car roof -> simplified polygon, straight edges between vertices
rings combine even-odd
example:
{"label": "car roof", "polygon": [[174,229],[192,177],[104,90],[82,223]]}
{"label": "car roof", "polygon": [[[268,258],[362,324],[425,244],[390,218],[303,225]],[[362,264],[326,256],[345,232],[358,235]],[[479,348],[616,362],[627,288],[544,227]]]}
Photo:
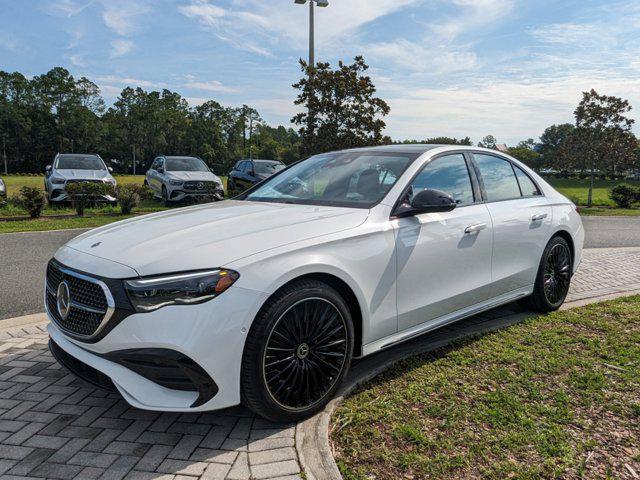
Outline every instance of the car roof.
{"label": "car roof", "polygon": [[240,162],[247,161],[251,161],[255,163],[275,163],[280,164],[284,162],[282,162],[277,160],[261,159],[242,159],[244,160],[239,160],[236,164]]}
{"label": "car roof", "polygon": [[341,152],[348,152],[369,151],[382,152],[405,153],[421,154],[433,149],[445,147],[459,147],[459,145],[428,144],[427,144],[393,144],[389,145],[375,146],[341,150]]}
{"label": "car roof", "polygon": [[160,156],[166,159],[194,159],[201,160],[200,158],[192,156]]}

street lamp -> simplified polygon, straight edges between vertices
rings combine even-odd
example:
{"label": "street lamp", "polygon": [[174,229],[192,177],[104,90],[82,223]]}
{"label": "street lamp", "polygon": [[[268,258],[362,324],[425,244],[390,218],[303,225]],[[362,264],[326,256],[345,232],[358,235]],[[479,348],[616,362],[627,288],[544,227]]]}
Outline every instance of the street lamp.
{"label": "street lamp", "polygon": [[314,47],[314,2],[319,7],[328,7],[329,3],[328,0],[294,0],[295,3],[304,5],[309,1],[310,8],[309,27],[309,62],[308,66],[311,68],[315,68]]}

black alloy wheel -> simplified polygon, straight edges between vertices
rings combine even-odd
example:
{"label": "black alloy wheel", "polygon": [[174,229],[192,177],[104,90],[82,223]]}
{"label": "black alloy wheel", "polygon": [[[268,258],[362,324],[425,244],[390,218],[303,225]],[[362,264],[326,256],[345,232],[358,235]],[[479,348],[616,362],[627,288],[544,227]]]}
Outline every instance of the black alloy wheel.
{"label": "black alloy wheel", "polygon": [[295,304],[286,311],[275,324],[267,341],[263,363],[263,374],[269,393],[275,402],[288,409],[307,408],[322,399],[333,386],[343,369],[347,358],[348,344],[347,326],[339,311],[332,303],[322,298],[308,298]]}
{"label": "black alloy wheel", "polygon": [[563,304],[569,291],[573,268],[572,251],[567,241],[562,236],[555,236],[549,242],[545,248],[541,258],[535,281],[533,293],[522,301],[524,307],[541,312],[548,312],[556,310]]}
{"label": "black alloy wheel", "polygon": [[568,246],[561,243],[554,245],[548,254],[545,264],[544,277],[544,292],[546,297],[550,304],[556,304],[560,301],[564,300],[569,289],[571,274],[571,255]]}
{"label": "black alloy wheel", "polygon": [[333,397],[349,367],[353,350],[354,331],[350,311],[340,294],[327,284],[314,280],[300,280],[284,287],[265,303],[254,321],[246,341],[242,364],[241,385],[243,403],[259,415],[276,422],[290,422],[306,418],[321,409]]}

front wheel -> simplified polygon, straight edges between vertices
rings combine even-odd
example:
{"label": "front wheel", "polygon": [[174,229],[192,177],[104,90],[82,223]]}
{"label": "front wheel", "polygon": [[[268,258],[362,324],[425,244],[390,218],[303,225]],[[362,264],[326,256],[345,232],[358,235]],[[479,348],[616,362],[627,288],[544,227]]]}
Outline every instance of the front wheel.
{"label": "front wheel", "polygon": [[302,280],[285,287],[267,302],[256,318],[248,336],[242,361],[241,390],[244,404],[261,416],[274,422],[292,422],[305,418],[322,409],[335,393],[349,368],[353,352],[353,324],[349,309],[341,296],[327,284],[313,280]]}
{"label": "front wheel", "polygon": [[564,302],[569,291],[572,273],[572,256],[570,246],[564,238],[557,236],[552,238],[545,248],[539,266],[532,295],[524,300],[524,307],[541,312],[550,312],[558,309]]}
{"label": "front wheel", "polygon": [[161,194],[163,203],[165,207],[167,207],[171,206],[170,199],[169,201],[168,193],[165,185],[162,186]]}

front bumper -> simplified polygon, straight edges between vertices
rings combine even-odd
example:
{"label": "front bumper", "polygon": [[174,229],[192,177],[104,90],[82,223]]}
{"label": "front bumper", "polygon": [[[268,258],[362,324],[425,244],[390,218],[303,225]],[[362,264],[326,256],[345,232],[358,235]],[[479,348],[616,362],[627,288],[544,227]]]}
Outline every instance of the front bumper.
{"label": "front bumper", "polygon": [[[60,202],[71,201],[66,191],[62,188],[54,188],[51,192],[48,199],[52,202]],[[116,201],[116,198],[110,195],[101,195],[91,199],[93,201],[104,202],[108,202],[112,203]]]}
{"label": "front bumper", "polygon": [[169,194],[169,200],[178,202],[187,199],[197,199],[210,198],[218,201],[224,199],[224,190],[206,191],[187,191],[177,188],[170,191]]}
{"label": "front bumper", "polygon": [[[128,403],[140,409],[183,412],[215,410],[240,404],[240,371],[245,340],[253,319],[266,298],[266,294],[234,286],[215,299],[200,305],[165,307],[154,312],[130,315],[122,320],[103,338],[92,344],[68,337],[53,321],[47,326],[50,337],[57,347],[81,365],[85,365],[107,377]],[[190,367],[209,379],[201,382],[200,389],[197,385],[198,374],[186,375],[189,381],[175,377],[177,366],[186,358],[194,362]],[[94,383],[93,376],[87,377],[83,366],[76,374]],[[70,361],[60,361],[71,370]],[[175,367],[172,374],[166,366]]]}

